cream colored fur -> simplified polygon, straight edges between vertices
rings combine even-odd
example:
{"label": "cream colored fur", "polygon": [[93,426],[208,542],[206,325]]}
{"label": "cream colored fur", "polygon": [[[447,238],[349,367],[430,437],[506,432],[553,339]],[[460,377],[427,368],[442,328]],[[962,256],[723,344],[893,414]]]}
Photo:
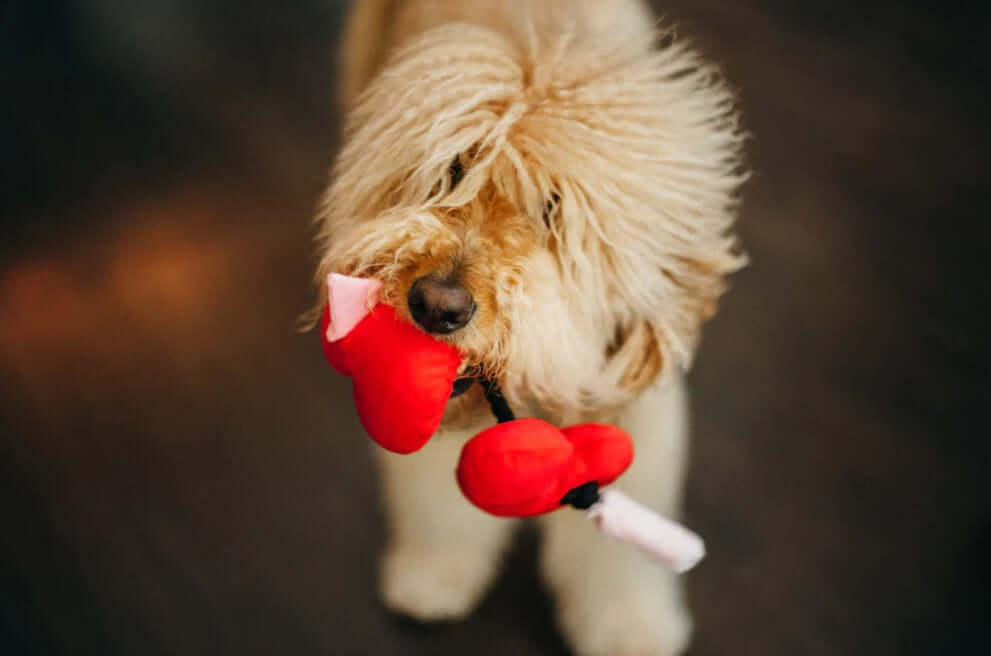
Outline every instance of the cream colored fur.
{"label": "cream colored fur", "polygon": [[[684,43],[657,28],[640,0],[365,0],[356,4],[343,40],[341,91],[348,117],[342,146],[319,215],[324,253],[316,280],[333,271],[382,279],[385,300],[406,314],[405,296],[415,278],[433,273],[458,277],[479,303],[469,325],[446,338],[467,354],[466,365],[498,378],[517,410],[563,423],[608,418],[627,428],[637,441],[636,461],[619,485],[665,513],[676,514],[685,453],[685,410],[680,373],[690,364],[702,322],[712,314],[726,275],[744,264],[731,231],[738,187],[744,178],[738,158],[741,140],[730,94],[715,69]],[[391,531],[380,583],[386,605],[424,620],[460,618],[477,604],[494,575],[514,523],[485,515],[466,504],[451,475],[463,441],[492,421],[477,393],[454,401],[439,433],[422,452],[409,456],[379,455]],[[677,654],[686,646],[690,627],[677,582],[631,549],[599,538],[579,513],[564,510],[543,519],[542,573],[555,597],[561,627],[578,655]],[[467,173],[454,187],[448,171],[458,157]]]}

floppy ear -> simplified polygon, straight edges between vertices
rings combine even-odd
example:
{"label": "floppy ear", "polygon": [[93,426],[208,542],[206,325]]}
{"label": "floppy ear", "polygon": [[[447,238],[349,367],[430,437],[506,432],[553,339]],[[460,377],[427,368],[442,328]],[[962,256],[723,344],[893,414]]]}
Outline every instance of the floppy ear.
{"label": "floppy ear", "polygon": [[[683,367],[689,366],[703,324],[717,313],[719,298],[726,288],[725,276],[740,267],[746,261],[743,256],[728,251],[724,253],[714,253],[711,260],[683,259],[675,272],[664,271],[663,276],[676,290],[672,302],[679,307],[653,313],[629,323],[619,322],[613,340],[606,348],[609,368],[617,378],[619,388],[632,394],[637,394],[656,380],[670,358]],[[670,343],[673,336],[677,344]]]}
{"label": "floppy ear", "polygon": [[617,325],[614,338],[607,348],[608,368],[614,378],[616,386],[622,391],[635,396],[655,381],[662,371],[664,364],[663,350],[658,336],[647,321],[641,319],[632,326]]}
{"label": "floppy ear", "polygon": [[698,344],[703,324],[716,315],[720,298],[727,289],[727,276],[746,265],[748,259],[739,249],[734,238],[719,234],[719,238],[708,242],[704,241],[683,256],[675,257],[675,266],[664,270],[664,276],[670,281],[673,291],[673,300],[677,310],[657,319],[668,323],[662,327],[677,341],[679,361],[686,369],[691,363],[695,349]]}
{"label": "floppy ear", "polygon": [[634,388],[648,384],[666,366],[690,367],[703,323],[715,315],[720,297],[727,289],[726,277],[747,264],[733,229],[739,205],[738,189],[748,176],[741,153],[745,135],[739,127],[734,95],[717,68],[680,41],[661,41],[647,60],[633,64],[641,75],[639,87],[628,89],[630,106],[640,105],[637,124],[617,110],[617,121],[643,137],[636,143],[635,173],[622,175],[626,190],[620,221],[614,219],[612,227],[618,234],[611,240],[610,259],[620,292],[628,303],[622,312],[624,337],[615,357],[630,358],[624,384]]}

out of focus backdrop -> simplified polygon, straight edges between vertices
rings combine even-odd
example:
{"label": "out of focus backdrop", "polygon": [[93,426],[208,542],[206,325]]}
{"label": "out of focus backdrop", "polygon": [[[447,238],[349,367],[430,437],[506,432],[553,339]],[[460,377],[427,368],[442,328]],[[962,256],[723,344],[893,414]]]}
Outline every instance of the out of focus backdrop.
{"label": "out of focus backdrop", "polygon": [[[342,126],[332,100],[335,46],[346,2],[328,0],[205,2],[201,0],[0,1],[0,654],[566,654],[534,570],[535,535],[523,530],[500,584],[465,623],[425,629],[385,614],[375,599],[375,557],[384,537],[368,439],[361,433],[344,382],[323,363],[315,336],[295,333],[295,319],[311,300],[313,213]],[[698,629],[691,655],[897,655],[990,653],[991,574],[989,284],[988,71],[989,22],[960,4],[934,2],[674,1],[656,6],[721,65],[740,94],[754,177],[747,186],[740,230],[754,263],[736,279],[692,370],[694,443],[684,519],[707,538],[711,555],[687,580]]]}

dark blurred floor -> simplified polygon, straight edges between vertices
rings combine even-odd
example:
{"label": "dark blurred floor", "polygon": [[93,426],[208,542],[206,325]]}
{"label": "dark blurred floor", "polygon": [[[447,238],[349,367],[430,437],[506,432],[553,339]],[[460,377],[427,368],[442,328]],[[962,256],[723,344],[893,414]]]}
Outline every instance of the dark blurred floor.
{"label": "dark blurred floor", "polygon": [[[310,300],[311,216],[333,150],[338,120],[331,112],[332,43],[340,22],[340,2],[240,3],[11,1],[1,3],[0,189],[3,205],[0,253],[0,653],[197,654],[564,654],[534,572],[534,538],[525,533],[500,583],[479,612],[462,624],[430,629],[408,625],[384,614],[374,598],[374,558],[383,536],[367,439],[360,433],[345,386],[323,363],[313,336],[294,334],[294,319]],[[937,4],[737,2],[703,0],[662,6],[723,65],[742,96],[755,176],[747,189],[741,230],[754,264],[738,277],[693,371],[695,443],[686,520],[707,538],[712,555],[688,580],[699,632],[693,654],[805,655],[991,653],[988,634],[991,532],[988,473],[989,335],[987,129],[987,22],[958,8],[951,16]]]}

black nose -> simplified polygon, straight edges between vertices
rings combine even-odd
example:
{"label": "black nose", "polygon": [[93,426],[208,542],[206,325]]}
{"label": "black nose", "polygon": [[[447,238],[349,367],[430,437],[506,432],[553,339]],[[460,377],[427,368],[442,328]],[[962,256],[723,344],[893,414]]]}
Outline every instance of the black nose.
{"label": "black nose", "polygon": [[417,280],[410,289],[407,300],[413,319],[428,332],[438,334],[447,334],[462,328],[471,320],[476,307],[469,292],[463,287],[451,281],[436,279],[428,276]]}

